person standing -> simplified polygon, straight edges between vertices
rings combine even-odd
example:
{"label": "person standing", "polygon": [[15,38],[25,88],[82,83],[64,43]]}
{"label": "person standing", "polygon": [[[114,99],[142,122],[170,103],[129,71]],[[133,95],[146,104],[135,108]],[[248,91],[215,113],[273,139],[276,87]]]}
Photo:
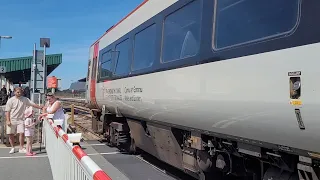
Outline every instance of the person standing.
{"label": "person standing", "polygon": [[8,98],[8,99],[13,96],[13,93],[11,89],[9,89]]}
{"label": "person standing", "polygon": [[5,86],[4,85],[1,89],[0,93],[1,99],[1,105],[5,105],[8,99],[7,92],[7,90]]}
{"label": "person standing", "polygon": [[34,104],[31,100],[27,98],[22,96],[23,91],[21,87],[16,87],[14,91],[15,96],[12,97],[7,101],[5,109],[6,116],[7,130],[6,128],[7,133],[9,136],[9,140],[11,147],[10,154],[14,153],[15,149],[14,148],[14,134],[19,133],[19,140],[20,144],[19,153],[26,153],[26,149],[22,146],[24,146],[24,133],[25,129],[24,124],[24,111],[25,111],[27,107],[31,106],[38,109],[42,109],[44,107]]}
{"label": "person standing", "polygon": [[30,90],[28,86],[24,89],[24,96],[30,99]]}
{"label": "person standing", "polygon": [[62,123],[62,128],[65,132],[66,128],[65,116],[64,113],[63,108],[60,101],[58,101],[56,97],[55,97],[53,93],[47,93],[46,96],[47,102],[43,109],[43,115],[42,113],[39,117],[40,120],[43,117],[47,116],[47,114],[53,114],[53,121],[58,120],[62,120],[63,124]]}
{"label": "person standing", "polygon": [[26,118],[24,122],[25,128],[25,136],[27,140],[26,149],[27,153],[25,154],[28,156],[34,156],[35,154],[36,153],[32,152],[32,148],[34,132],[35,124],[36,126],[35,120],[33,116],[33,112],[34,113],[32,108],[30,105],[25,111],[25,118]]}
{"label": "person standing", "polygon": [[1,91],[5,94],[7,94],[7,90],[4,84],[3,87],[2,86]]}

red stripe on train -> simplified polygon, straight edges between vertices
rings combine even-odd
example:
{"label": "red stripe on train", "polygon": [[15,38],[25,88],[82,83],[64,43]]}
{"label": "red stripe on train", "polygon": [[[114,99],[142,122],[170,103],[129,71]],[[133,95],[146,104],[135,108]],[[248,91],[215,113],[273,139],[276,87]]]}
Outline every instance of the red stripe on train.
{"label": "red stripe on train", "polygon": [[90,73],[94,76],[91,76],[90,90],[90,94],[91,104],[97,107],[98,105],[97,106],[96,95],[96,77],[95,77],[97,73],[98,58],[99,50],[99,42],[98,42],[94,45],[94,49],[92,63],[92,71],[95,73]]}

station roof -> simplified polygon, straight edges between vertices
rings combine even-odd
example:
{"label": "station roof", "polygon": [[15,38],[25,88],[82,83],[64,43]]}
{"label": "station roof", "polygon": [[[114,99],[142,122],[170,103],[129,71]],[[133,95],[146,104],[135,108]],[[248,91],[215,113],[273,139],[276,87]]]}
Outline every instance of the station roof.
{"label": "station roof", "polygon": [[[10,58],[6,59],[0,59],[0,66],[5,66],[6,68],[6,73],[4,74],[5,78],[14,83],[14,84],[18,84],[19,82],[26,83],[31,79],[31,64],[33,59],[32,55],[27,57]],[[53,54],[49,55],[46,55],[47,69],[47,75],[48,75],[57,67],[62,63],[62,54]]]}

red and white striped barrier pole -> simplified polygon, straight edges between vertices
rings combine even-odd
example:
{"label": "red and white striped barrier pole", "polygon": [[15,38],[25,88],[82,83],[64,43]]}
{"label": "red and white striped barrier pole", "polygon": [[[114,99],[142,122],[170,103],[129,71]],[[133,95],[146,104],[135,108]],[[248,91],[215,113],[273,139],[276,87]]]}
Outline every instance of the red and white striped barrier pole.
{"label": "red and white striped barrier pole", "polygon": [[[68,148],[72,151],[73,155],[76,157],[93,179],[94,180],[112,180],[93,160],[82,150],[80,146],[76,145],[74,146],[70,141],[68,137],[68,134],[64,132],[60,126],[56,126],[51,119],[46,120],[48,121],[55,133],[55,135],[57,138],[61,138],[66,144]],[[51,142],[46,142],[49,143]]]}

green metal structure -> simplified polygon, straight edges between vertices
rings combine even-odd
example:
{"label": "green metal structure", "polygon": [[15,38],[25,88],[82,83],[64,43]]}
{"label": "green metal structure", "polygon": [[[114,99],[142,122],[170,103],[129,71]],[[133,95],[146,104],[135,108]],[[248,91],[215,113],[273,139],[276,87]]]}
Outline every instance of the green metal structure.
{"label": "green metal structure", "polygon": [[[0,59],[0,66],[5,66],[6,68],[6,73],[4,74],[5,78],[14,83],[15,84],[23,83],[27,83],[30,80],[31,76],[31,65],[33,57],[29,56],[27,57],[10,58],[6,59]],[[47,69],[47,75],[48,75],[56,68],[62,63],[62,54],[49,54],[51,55],[46,55]]]}

